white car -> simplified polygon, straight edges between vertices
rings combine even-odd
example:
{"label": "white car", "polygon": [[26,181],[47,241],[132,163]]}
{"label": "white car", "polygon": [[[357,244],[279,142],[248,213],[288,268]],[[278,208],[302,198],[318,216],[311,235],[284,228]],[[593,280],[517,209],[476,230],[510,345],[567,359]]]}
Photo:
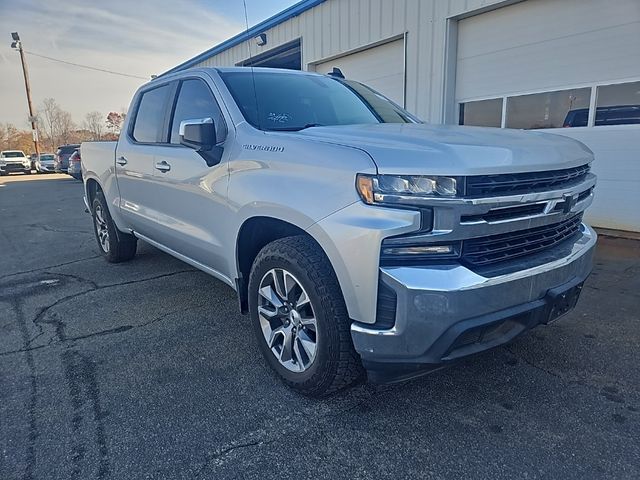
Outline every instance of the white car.
{"label": "white car", "polygon": [[55,159],[55,155],[51,153],[42,153],[36,161],[36,171],[39,173],[54,173],[55,171],[54,163]]}
{"label": "white car", "polygon": [[0,153],[0,175],[4,176],[12,172],[21,172],[27,174],[31,174],[31,161],[21,150],[6,150],[1,152]]}

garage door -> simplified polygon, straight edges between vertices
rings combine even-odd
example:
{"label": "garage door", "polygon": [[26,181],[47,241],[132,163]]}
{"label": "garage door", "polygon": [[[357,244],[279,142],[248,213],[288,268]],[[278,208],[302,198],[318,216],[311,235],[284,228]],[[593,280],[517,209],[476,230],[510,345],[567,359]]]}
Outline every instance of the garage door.
{"label": "garage door", "polygon": [[400,105],[404,105],[404,38],[390,42],[355,53],[324,62],[316,64],[316,73],[327,73],[332,71],[333,67],[338,67],[342,71],[346,78],[362,82],[381,93]]}
{"label": "garage door", "polygon": [[599,177],[595,200],[587,219],[597,226],[635,231],[640,231],[640,164],[640,142],[636,141],[640,134],[640,0],[528,0],[458,21],[458,44],[456,78],[456,99],[460,107],[459,123],[477,125],[546,130],[551,133],[566,135],[581,140],[594,151],[596,158],[593,169]]}

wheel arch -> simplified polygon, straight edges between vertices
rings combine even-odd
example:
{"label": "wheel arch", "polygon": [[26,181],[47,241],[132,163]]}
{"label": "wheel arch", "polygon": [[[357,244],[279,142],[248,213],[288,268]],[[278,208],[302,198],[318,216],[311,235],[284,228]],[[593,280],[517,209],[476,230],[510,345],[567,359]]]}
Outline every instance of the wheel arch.
{"label": "wheel arch", "polygon": [[245,220],[241,226],[237,235],[235,256],[237,273],[236,286],[241,313],[246,314],[248,310],[248,279],[254,260],[262,248],[268,244],[278,239],[292,236],[303,235],[312,239],[317,246],[325,255],[329,261],[325,251],[315,238],[302,228],[294,224],[278,218],[266,216],[254,216]]}
{"label": "wheel arch", "polygon": [[94,178],[88,178],[85,183],[85,189],[87,200],[88,205],[90,208],[92,204],[98,191],[104,191],[98,181]]}

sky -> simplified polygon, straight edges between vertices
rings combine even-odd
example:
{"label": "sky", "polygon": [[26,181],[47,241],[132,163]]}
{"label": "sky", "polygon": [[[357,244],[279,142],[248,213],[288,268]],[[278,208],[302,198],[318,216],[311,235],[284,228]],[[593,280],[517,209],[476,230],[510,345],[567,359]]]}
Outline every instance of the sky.
{"label": "sky", "polygon": [[[23,130],[29,128],[27,121],[28,111],[22,71],[18,52],[11,48],[11,32],[18,31],[25,51],[99,68],[147,78],[154,74],[159,74],[237,34],[246,28],[242,0],[107,0],[0,0],[0,123],[10,122]],[[26,53],[33,100],[36,110],[45,98],[53,97],[63,109],[70,112],[75,122],[81,125],[87,112],[98,111],[106,116],[108,112],[127,110],[133,93],[146,80],[93,71],[55,62]],[[250,27],[294,4],[298,0],[246,0]]]}

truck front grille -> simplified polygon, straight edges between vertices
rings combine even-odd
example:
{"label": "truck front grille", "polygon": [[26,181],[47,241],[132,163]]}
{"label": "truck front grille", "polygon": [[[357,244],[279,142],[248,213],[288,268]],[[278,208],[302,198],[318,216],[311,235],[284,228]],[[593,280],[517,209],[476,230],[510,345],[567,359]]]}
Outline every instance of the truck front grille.
{"label": "truck front grille", "polygon": [[579,233],[582,219],[582,213],[559,223],[501,234],[465,240],[462,249],[462,262],[472,266],[482,266],[489,265],[536,253],[553,247],[572,238]]}
{"label": "truck front grille", "polygon": [[577,167],[559,170],[510,174],[505,174],[470,176],[466,178],[466,197],[500,196],[528,193],[539,191],[558,189],[578,183],[584,179],[591,169],[588,164]]}

